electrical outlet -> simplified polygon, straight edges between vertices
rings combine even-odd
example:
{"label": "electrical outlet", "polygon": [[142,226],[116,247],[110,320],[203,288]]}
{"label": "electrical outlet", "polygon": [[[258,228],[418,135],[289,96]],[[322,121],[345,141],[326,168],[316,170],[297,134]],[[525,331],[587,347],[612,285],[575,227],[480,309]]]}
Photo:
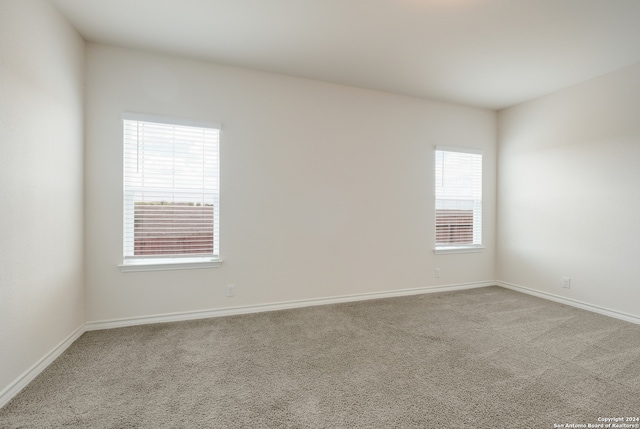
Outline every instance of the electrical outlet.
{"label": "electrical outlet", "polygon": [[235,285],[232,284],[228,284],[227,287],[227,292],[226,296],[229,297],[234,297],[235,295]]}
{"label": "electrical outlet", "polygon": [[440,268],[435,268],[435,276],[436,278],[440,278],[441,277],[441,273]]}
{"label": "electrical outlet", "polygon": [[570,288],[571,286],[571,279],[568,277],[562,277],[562,287],[565,288]]}

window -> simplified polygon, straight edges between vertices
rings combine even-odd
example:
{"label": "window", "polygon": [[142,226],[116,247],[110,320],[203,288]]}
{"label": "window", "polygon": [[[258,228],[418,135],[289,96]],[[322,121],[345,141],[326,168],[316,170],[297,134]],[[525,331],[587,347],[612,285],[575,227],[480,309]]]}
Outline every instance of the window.
{"label": "window", "polygon": [[446,147],[436,147],[435,156],[435,253],[453,251],[470,251],[482,249],[482,153],[472,149],[465,149]]}
{"label": "window", "polygon": [[130,271],[187,268],[204,268],[219,265],[219,140],[220,126],[215,124],[198,124],[182,120],[124,113],[124,262],[120,267],[122,271]]}

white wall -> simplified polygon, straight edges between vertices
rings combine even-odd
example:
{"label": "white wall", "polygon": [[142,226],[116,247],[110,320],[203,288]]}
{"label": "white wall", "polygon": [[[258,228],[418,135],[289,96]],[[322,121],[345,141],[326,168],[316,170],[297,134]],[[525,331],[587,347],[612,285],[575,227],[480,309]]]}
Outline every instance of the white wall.
{"label": "white wall", "polygon": [[[497,278],[503,281],[633,315],[640,316],[640,130],[640,68],[639,64],[512,108],[499,112],[498,226]],[[573,282],[570,289],[561,288],[561,276],[569,276]]]}
{"label": "white wall", "polygon": [[20,376],[84,323],[83,246],[83,119],[84,42],[47,2],[28,0],[0,0],[0,396]]}
{"label": "white wall", "polygon": [[[211,309],[421,287],[494,280],[495,156],[496,114],[488,111],[390,94],[104,46],[89,44],[87,56],[86,235],[87,319],[94,321],[204,309]],[[221,152],[221,255],[225,263],[219,269],[121,274],[116,267],[122,259],[122,136],[120,114],[126,111],[217,121],[223,124]],[[477,147],[485,149],[485,233],[487,250],[481,254],[433,255],[433,146],[437,144]],[[236,298],[225,298],[225,284],[236,284]],[[442,268],[442,279],[434,279],[435,265]]]}

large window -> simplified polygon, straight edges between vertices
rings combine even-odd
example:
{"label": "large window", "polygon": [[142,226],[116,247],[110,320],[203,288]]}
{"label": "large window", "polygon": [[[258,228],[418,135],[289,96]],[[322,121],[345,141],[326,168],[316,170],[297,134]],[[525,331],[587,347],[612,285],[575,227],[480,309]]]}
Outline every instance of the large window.
{"label": "large window", "polygon": [[435,154],[435,245],[436,251],[468,251],[482,248],[482,154],[477,150],[446,147],[436,147]]}
{"label": "large window", "polygon": [[215,124],[199,124],[181,120],[133,114],[124,114],[124,262],[121,268],[130,269],[142,269],[200,268],[215,265],[219,260],[219,138],[220,126]]}

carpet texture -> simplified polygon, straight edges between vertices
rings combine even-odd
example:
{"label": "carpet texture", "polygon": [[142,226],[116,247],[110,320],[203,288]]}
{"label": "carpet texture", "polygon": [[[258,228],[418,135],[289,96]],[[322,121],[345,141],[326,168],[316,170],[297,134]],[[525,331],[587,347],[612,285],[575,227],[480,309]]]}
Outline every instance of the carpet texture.
{"label": "carpet texture", "polygon": [[497,287],[459,291],[182,322],[87,332],[0,412],[0,428],[553,428],[555,424],[598,424],[598,417],[640,416],[640,326]]}

